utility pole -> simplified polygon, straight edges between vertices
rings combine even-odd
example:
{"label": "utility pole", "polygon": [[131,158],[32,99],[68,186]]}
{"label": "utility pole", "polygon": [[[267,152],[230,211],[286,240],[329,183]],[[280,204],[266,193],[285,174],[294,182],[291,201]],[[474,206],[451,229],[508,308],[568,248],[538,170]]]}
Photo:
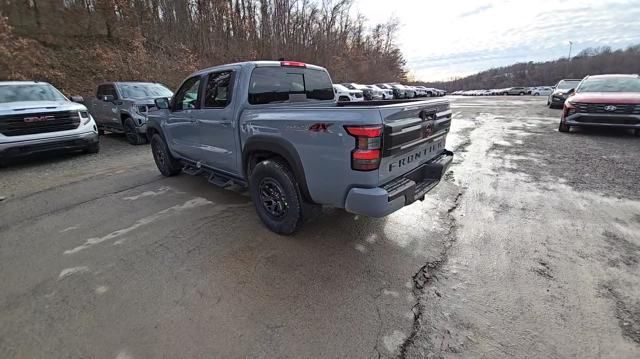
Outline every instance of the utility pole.
{"label": "utility pole", "polygon": [[569,41],[569,53],[568,58],[569,62],[571,58],[572,47],[572,43],[573,45],[572,41]]}

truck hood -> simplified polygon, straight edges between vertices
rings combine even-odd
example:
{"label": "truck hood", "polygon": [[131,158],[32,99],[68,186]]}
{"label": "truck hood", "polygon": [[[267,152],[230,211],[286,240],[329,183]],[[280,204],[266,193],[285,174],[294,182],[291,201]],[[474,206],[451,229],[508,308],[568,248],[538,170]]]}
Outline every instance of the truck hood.
{"label": "truck hood", "polygon": [[155,105],[155,98],[126,98],[128,99],[124,99],[128,102],[135,105]]}
{"label": "truck hood", "polygon": [[22,101],[18,102],[0,103],[0,116],[5,115],[39,112],[72,111],[87,111],[86,107],[81,104],[68,101]]}
{"label": "truck hood", "polygon": [[624,92],[619,92],[615,93],[607,92],[606,93],[600,92],[596,92],[592,93],[578,93],[574,95],[569,98],[571,102],[582,103],[595,103],[618,104],[640,104],[640,93]]}

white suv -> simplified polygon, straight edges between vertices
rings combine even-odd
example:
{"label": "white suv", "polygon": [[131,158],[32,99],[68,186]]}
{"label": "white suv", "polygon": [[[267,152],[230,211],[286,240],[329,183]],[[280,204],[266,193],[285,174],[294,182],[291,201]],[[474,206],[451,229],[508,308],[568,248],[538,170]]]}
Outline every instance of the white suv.
{"label": "white suv", "polygon": [[359,90],[352,90],[342,85],[338,84],[333,84],[334,92],[338,101],[343,102],[357,102],[364,101],[363,91]]}
{"label": "white suv", "polygon": [[71,97],[76,103],[69,100],[53,86],[45,82],[23,81],[2,81],[0,85],[0,162],[13,158],[33,154],[61,150],[69,151],[80,150],[89,153],[98,153],[99,147],[98,130],[94,121],[84,105],[77,103],[84,100],[80,97]]}

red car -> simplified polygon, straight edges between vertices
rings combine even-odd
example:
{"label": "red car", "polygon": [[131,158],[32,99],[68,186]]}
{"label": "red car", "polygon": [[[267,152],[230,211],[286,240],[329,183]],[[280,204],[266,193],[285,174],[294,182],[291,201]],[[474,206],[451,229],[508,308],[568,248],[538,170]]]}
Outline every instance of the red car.
{"label": "red car", "polygon": [[575,91],[565,102],[559,128],[559,132],[569,132],[572,127],[580,127],[595,126],[633,129],[636,135],[640,135],[640,75],[596,75],[585,77],[577,87]]}

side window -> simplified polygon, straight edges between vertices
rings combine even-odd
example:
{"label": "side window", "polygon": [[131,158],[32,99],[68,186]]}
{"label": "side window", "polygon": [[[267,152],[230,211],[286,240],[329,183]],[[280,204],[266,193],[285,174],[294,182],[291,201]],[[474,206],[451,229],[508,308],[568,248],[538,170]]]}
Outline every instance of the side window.
{"label": "side window", "polygon": [[106,85],[99,85],[97,89],[96,98],[101,99],[102,97],[102,96],[106,95]]}
{"label": "side window", "polygon": [[209,74],[205,91],[204,108],[224,108],[230,103],[231,97],[231,79],[233,72],[231,71],[227,71],[223,72],[217,72]]}
{"label": "side window", "polygon": [[185,110],[194,109],[198,108],[198,95],[201,76],[197,76],[189,79],[183,84],[176,94],[174,103],[173,108],[174,111],[180,111]]}
{"label": "side window", "polygon": [[104,95],[111,95],[115,98],[113,99],[118,99],[117,91],[115,90],[115,86],[113,85],[105,85],[105,91]]}

